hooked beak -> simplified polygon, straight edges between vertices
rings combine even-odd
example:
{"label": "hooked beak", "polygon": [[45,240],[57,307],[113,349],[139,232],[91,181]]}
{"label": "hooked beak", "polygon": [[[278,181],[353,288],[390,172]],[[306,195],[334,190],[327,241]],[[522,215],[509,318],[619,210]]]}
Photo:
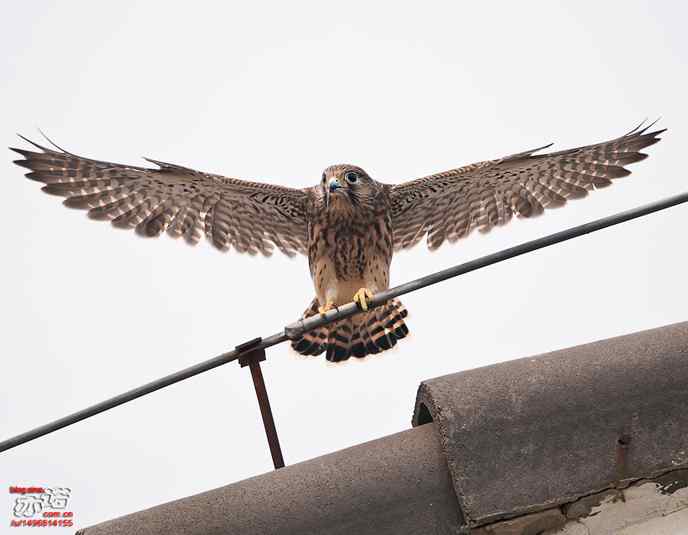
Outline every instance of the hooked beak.
{"label": "hooked beak", "polygon": [[342,187],[338,179],[332,176],[329,180],[325,189],[325,201],[326,207],[329,207],[330,199],[331,194]]}

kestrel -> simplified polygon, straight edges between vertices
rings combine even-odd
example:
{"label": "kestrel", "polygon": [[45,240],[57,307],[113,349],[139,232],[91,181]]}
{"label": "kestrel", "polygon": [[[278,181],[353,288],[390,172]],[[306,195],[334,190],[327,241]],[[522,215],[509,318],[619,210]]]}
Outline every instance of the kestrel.
{"label": "kestrel", "polygon": [[306,333],[291,346],[304,356],[324,353],[330,362],[387,351],[408,334],[406,309],[396,298],[375,309],[367,308],[371,295],[389,287],[389,271],[393,252],[413,246],[426,236],[430,250],[465,237],[476,228],[484,233],[511,220],[512,216],[530,217],[611,184],[611,180],[631,174],[624,167],[647,157],[640,150],[659,141],[662,130],[651,131],[641,125],[624,136],[602,143],[546,154],[534,154],[550,145],[493,160],[484,161],[399,184],[385,184],[370,177],[362,168],[344,163],[326,168],[317,185],[300,189],[224,177],[150,159],[157,168],[122,165],[80,157],[58,147],[46,148],[22,137],[40,152],[12,148],[25,158],[14,162],[30,170],[26,177],[45,183],[44,192],[66,197],[65,205],[88,210],[91,219],[110,220],[115,227],[134,228],[138,234],[154,238],[164,232],[195,245],[204,234],[217,249],[269,256],[275,247],[290,257],[297,253],[307,255],[316,295],[303,317],[324,313],[332,308],[355,300],[362,313]]}

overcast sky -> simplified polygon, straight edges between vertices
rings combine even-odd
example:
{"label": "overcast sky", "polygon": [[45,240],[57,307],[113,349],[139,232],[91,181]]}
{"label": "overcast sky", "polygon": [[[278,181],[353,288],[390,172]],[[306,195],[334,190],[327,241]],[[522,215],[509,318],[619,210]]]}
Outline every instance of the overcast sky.
{"label": "overcast sky", "polygon": [[[184,9],[167,2],[16,2],[0,23],[0,142],[24,147],[15,132],[37,137],[37,126],[72,153],[137,165],[147,156],[204,170],[301,187],[316,183],[324,167],[341,161],[359,164],[380,181],[395,182],[555,142],[558,150],[620,136],[645,117],[656,118],[669,130],[629,178],[556,211],[428,252],[423,245],[394,257],[391,279],[396,284],[533,238],[688,190],[684,159],[688,143],[686,10],[679,2],[430,2],[319,2],[184,3]],[[298,317],[314,295],[305,258],[257,258],[220,253],[205,243],[193,248],[166,237],[149,241],[67,209],[25,178],[9,150],[1,163],[3,186],[0,228],[4,229],[1,294],[0,440],[223,352],[250,338],[273,334]],[[291,464],[408,428],[418,384],[423,379],[688,319],[686,313],[686,205],[485,269],[404,297],[412,335],[386,354],[338,365],[296,355],[286,344],[271,349],[264,371],[287,464]],[[78,528],[265,472],[272,468],[249,373],[233,364],[207,373],[0,455],[0,484],[70,486]],[[9,531],[10,495],[2,489],[0,532]]]}

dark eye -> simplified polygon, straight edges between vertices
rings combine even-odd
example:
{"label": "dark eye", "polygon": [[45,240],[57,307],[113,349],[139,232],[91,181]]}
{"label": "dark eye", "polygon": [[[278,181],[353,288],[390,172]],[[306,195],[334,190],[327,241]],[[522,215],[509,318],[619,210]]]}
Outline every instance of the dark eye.
{"label": "dark eye", "polygon": [[322,175],[322,181],[325,182],[326,180],[326,175],[324,172]]}
{"label": "dark eye", "polygon": [[350,183],[355,183],[358,181],[359,177],[358,173],[357,173],[353,171],[350,171],[345,174],[345,179]]}

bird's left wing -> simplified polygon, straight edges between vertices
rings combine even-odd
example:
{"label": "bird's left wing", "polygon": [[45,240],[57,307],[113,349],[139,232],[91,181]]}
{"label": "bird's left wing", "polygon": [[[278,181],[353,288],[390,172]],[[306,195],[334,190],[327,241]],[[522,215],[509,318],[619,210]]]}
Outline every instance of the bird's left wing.
{"label": "bird's left wing", "polygon": [[585,197],[589,191],[610,185],[612,180],[630,174],[625,165],[642,160],[648,156],[638,151],[659,141],[658,135],[665,130],[646,132],[652,125],[643,128],[639,127],[625,135],[607,142],[546,154],[534,155],[550,145],[495,160],[486,161],[391,186],[390,190],[395,250],[411,247],[427,235],[429,249],[436,249],[446,240],[453,242],[468,235],[475,227],[484,232],[508,222],[514,214],[523,217],[531,217],[542,213],[544,209],[564,205],[567,199]]}
{"label": "bird's left wing", "polygon": [[221,250],[233,248],[239,252],[270,254],[274,246],[291,257],[295,252],[307,253],[306,191],[281,186],[252,182],[205,173],[172,164],[151,160],[158,168],[137,167],[83,158],[58,148],[46,148],[22,137],[40,151],[11,149],[25,158],[14,163],[29,169],[28,178],[44,183],[43,191],[65,197],[66,206],[85,209],[91,218],[111,221],[116,227],[135,228],[139,235],[155,237],[165,232],[174,237],[184,237],[189,244],[196,244],[204,234],[214,246]]}

